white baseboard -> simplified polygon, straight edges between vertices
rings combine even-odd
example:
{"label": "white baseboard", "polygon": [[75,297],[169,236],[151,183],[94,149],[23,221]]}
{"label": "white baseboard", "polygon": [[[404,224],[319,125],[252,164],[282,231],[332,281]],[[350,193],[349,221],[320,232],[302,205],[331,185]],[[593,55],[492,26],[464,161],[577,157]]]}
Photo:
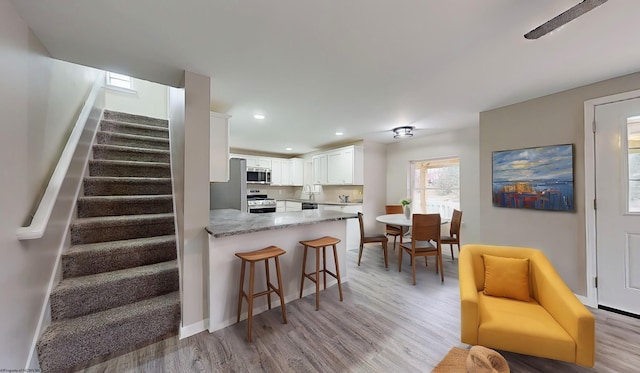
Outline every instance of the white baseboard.
{"label": "white baseboard", "polygon": [[206,319],[180,328],[179,339],[184,339],[197,334],[208,329],[209,323],[209,319]]}
{"label": "white baseboard", "polygon": [[576,294],[574,294],[578,299],[582,303],[586,306],[591,306],[588,298],[584,296]]}

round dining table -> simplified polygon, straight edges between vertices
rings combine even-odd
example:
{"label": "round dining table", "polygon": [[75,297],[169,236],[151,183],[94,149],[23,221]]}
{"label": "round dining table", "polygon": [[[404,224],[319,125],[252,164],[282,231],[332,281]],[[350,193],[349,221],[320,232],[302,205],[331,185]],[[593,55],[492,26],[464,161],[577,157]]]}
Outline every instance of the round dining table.
{"label": "round dining table", "polygon": [[[387,214],[381,215],[376,217],[376,221],[386,224],[399,226],[410,227],[412,226],[412,219],[407,219],[404,214]],[[440,224],[445,224],[449,223],[449,219],[442,219]]]}

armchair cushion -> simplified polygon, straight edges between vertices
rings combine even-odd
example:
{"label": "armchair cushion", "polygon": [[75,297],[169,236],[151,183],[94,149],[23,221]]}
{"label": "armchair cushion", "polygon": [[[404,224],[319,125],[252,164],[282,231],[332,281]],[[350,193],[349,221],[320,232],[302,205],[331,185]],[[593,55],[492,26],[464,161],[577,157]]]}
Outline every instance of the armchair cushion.
{"label": "armchair cushion", "polygon": [[480,293],[478,305],[481,322],[479,326],[478,344],[484,346],[508,346],[509,351],[536,356],[544,356],[551,359],[575,361],[576,356],[576,344],[572,338],[538,302],[533,299],[527,302],[516,301],[504,298],[488,296]]}
{"label": "armchair cushion", "polygon": [[483,254],[485,269],[485,278],[483,294],[492,296],[510,298],[527,302],[530,300],[529,289],[529,258],[509,258]]}

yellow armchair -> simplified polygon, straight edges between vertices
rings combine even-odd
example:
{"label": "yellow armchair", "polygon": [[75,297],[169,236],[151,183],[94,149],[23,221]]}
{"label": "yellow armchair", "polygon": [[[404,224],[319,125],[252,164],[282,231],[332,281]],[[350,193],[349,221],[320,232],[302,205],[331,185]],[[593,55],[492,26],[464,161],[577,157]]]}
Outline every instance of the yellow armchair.
{"label": "yellow armchair", "polygon": [[[464,245],[459,256],[459,279],[461,303],[461,342],[473,345],[480,345],[491,348],[575,363],[581,365],[590,367],[594,365],[595,343],[595,322],[593,316],[564,283],[542,251],[530,248],[483,245]],[[492,256],[507,258],[527,258],[529,262],[529,302],[501,297],[485,295],[483,291],[485,284],[484,254]]]}

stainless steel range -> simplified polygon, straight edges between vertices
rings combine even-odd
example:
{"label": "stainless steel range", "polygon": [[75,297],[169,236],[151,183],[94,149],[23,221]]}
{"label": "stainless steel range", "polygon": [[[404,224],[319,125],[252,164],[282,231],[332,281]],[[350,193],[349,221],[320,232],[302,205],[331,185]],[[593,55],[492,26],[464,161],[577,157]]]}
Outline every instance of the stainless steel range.
{"label": "stainless steel range", "polygon": [[267,213],[276,212],[276,208],[277,204],[276,200],[272,198],[268,198],[267,194],[248,194],[247,197],[247,211],[250,213]]}

